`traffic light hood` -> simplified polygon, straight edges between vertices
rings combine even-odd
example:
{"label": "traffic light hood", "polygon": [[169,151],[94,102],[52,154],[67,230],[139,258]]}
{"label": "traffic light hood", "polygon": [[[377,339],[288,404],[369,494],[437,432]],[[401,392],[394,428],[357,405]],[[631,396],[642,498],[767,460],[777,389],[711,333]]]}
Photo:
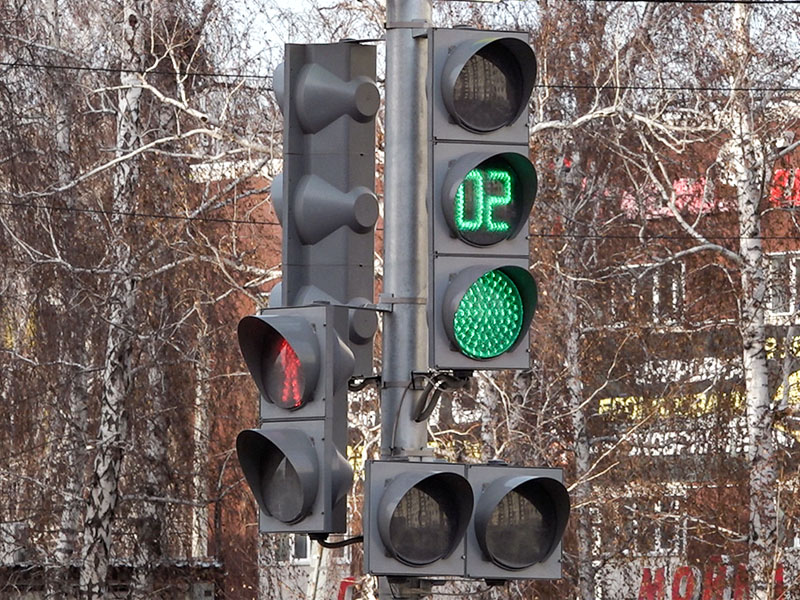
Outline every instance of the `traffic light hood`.
{"label": "traffic light hood", "polygon": [[[291,524],[298,522],[309,513],[317,496],[319,465],[317,453],[305,432],[293,429],[278,431],[244,430],[237,437],[237,454],[245,477],[261,510],[284,523]],[[284,476],[276,477],[280,472]]]}
{"label": "traffic light hood", "polygon": [[[411,566],[422,566],[448,557],[462,540],[472,513],[472,490],[467,480],[459,474],[450,472],[408,472],[398,475],[389,482],[378,506],[378,530],[387,552],[401,562]],[[421,543],[419,523],[411,523],[407,516],[398,517],[405,502],[414,505],[416,518],[429,522],[427,533],[435,538],[440,545]],[[438,531],[434,523],[440,526]]]}
{"label": "traffic light hood", "polygon": [[462,352],[476,359],[489,359],[515,348],[524,340],[528,340],[527,333],[538,301],[537,288],[534,278],[523,266],[501,265],[468,267],[456,274],[446,290],[441,306],[443,326],[451,343]]}
{"label": "traffic light hood", "polygon": [[[441,76],[442,99],[449,113],[460,126],[477,133],[491,132],[514,123],[526,110],[536,77],[536,62],[532,48],[522,39],[497,33],[465,41],[457,45],[449,55],[444,65]],[[479,57],[503,73],[508,84],[507,89],[513,92],[512,104],[507,112],[490,121],[486,120],[486,110],[469,111],[460,101],[458,93],[461,88],[458,81],[467,66],[475,57]],[[485,108],[484,103],[477,108]]]}
{"label": "traffic light hood", "polygon": [[319,378],[320,368],[320,350],[317,336],[308,320],[294,316],[268,315],[245,316],[238,324],[238,337],[242,355],[261,395],[269,401],[275,403],[276,399],[272,397],[269,387],[270,366],[276,359],[283,346],[287,344],[296,357],[296,371],[294,375],[298,382],[299,397],[295,403],[296,407],[302,406],[312,399]]}
{"label": "traffic light hood", "polygon": [[[547,560],[559,545],[566,527],[570,510],[569,494],[561,482],[552,478],[517,474],[498,478],[490,483],[481,494],[475,510],[474,523],[476,538],[485,557],[504,569],[519,570]],[[514,535],[500,526],[501,540],[492,544],[490,540],[492,525],[501,521],[506,517],[497,514],[510,512],[519,515],[527,511],[520,509],[519,503],[537,515],[542,529],[536,537],[520,522],[510,527],[520,534],[515,544]],[[512,494],[518,499],[518,507],[508,501]],[[500,503],[508,503],[502,511]]]}
{"label": "traffic light hood", "polygon": [[[294,389],[298,391],[299,397],[292,408],[299,408],[312,400],[318,387],[322,358],[319,337],[312,322],[290,309],[285,309],[288,315],[275,314],[276,310],[272,314],[246,316],[239,322],[238,337],[241,351],[250,372],[262,396],[270,402],[280,404],[271,392],[275,386],[271,385],[270,376],[276,376],[277,368],[271,368],[282,348],[288,345],[294,355],[293,375],[297,380]],[[334,334],[332,355],[325,358],[333,363],[334,390],[340,390],[353,372],[354,358],[353,353],[341,338]]]}

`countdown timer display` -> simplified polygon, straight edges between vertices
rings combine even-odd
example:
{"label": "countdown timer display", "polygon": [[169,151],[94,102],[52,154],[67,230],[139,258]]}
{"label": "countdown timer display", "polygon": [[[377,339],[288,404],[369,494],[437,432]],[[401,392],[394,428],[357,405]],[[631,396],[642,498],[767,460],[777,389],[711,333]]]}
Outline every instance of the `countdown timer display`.
{"label": "countdown timer display", "polygon": [[468,173],[459,187],[453,200],[453,222],[459,238],[475,246],[489,246],[508,238],[522,216],[524,205],[520,191],[519,178],[515,171],[504,158],[492,158],[482,163]]}
{"label": "countdown timer display", "polygon": [[513,152],[470,154],[457,161],[448,172],[444,182],[442,208],[451,236],[472,246],[482,248],[494,245],[517,236],[527,221],[537,189],[537,179],[535,170],[526,156]]}

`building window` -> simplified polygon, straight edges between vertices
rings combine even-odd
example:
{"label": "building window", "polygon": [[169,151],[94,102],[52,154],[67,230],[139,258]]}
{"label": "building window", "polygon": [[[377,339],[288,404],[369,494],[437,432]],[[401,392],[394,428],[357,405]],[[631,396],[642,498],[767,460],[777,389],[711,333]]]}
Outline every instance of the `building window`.
{"label": "building window", "polygon": [[770,315],[793,315],[800,309],[800,279],[798,270],[800,266],[800,252],[785,252],[781,253],[768,254],[768,269],[767,310]]}
{"label": "building window", "polygon": [[292,534],[293,541],[292,562],[303,564],[309,562],[309,539],[307,535],[303,534]]}
{"label": "building window", "polygon": [[283,534],[274,537],[274,545],[275,559],[280,562],[288,562],[296,564],[308,564],[309,560],[309,539],[307,535],[303,534]]}
{"label": "building window", "polygon": [[622,554],[629,556],[650,556],[654,557],[677,556],[683,554],[686,544],[686,518],[683,512],[683,498],[674,496],[666,496],[658,499],[648,498],[630,499],[624,504],[625,514],[623,529],[626,546]]}
{"label": "building window", "polygon": [[684,286],[684,268],[682,263],[673,262],[658,266],[651,264],[630,265],[626,268],[627,272],[612,282],[610,307],[612,312],[612,323],[623,324],[639,322],[671,325],[679,322],[683,311]]}

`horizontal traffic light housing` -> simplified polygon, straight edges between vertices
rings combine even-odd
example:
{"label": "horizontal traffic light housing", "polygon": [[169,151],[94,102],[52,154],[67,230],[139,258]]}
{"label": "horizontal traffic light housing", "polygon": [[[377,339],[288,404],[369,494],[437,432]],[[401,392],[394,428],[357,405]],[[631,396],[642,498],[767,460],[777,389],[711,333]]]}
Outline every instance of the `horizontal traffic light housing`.
{"label": "horizontal traffic light housing", "polygon": [[569,495],[562,481],[562,470],[550,468],[512,467],[502,463],[477,465],[403,461],[367,461],[364,517],[365,571],[374,575],[403,576],[462,576],[492,580],[545,578],[554,579],[561,577],[561,543],[570,513]]}

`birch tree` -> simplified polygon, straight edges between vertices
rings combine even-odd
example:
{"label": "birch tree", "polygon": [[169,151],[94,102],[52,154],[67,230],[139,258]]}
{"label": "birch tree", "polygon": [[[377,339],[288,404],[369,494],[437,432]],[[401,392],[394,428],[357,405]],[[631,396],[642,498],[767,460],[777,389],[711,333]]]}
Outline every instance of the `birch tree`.
{"label": "birch tree", "polygon": [[[141,598],[152,593],[158,566],[181,556],[208,556],[209,504],[215,508],[215,553],[230,551],[219,539],[239,480],[230,467],[231,422],[225,420],[222,435],[209,444],[220,417],[239,410],[235,392],[224,408],[214,406],[233,365],[229,318],[236,304],[259,296],[254,287],[276,278],[266,253],[257,254],[249,220],[275,220],[261,202],[264,184],[242,185],[274,157],[269,112],[275,105],[254,88],[242,92],[253,80],[213,77],[212,49],[224,49],[226,4],[206,2],[195,11],[168,3],[132,0],[113,6],[85,6],[79,1],[52,0],[42,6],[19,3],[4,4],[0,44],[6,72],[2,82],[4,123],[0,168],[0,228],[7,267],[2,278],[3,396],[19,398],[3,407],[11,420],[6,449],[22,442],[16,459],[3,469],[4,498],[12,488],[22,492],[3,514],[30,524],[32,534],[24,545],[54,569],[46,588],[52,596],[72,594],[70,575],[77,566],[82,597],[104,597],[114,562],[129,556],[136,566],[130,593]],[[223,184],[200,176],[194,184],[186,162],[222,163]],[[26,371],[30,389],[41,389],[40,422],[21,416],[37,414],[24,390]],[[177,410],[189,418],[170,428],[164,418]],[[235,581],[248,561],[231,560]],[[247,64],[219,61],[221,68],[246,69]],[[209,345],[224,351],[213,363],[209,357]],[[189,386],[169,385],[182,373]],[[199,220],[212,211],[224,211],[217,219]],[[189,432],[189,452],[177,451]],[[188,397],[193,410],[183,411],[179,404]],[[193,72],[209,71],[201,84]],[[196,277],[209,279],[208,285],[198,287]],[[239,155],[250,158],[230,167]]]}
{"label": "birch tree", "polygon": [[[749,587],[753,598],[760,600],[771,597],[775,553],[778,549],[778,518],[775,495],[778,488],[774,409],[768,376],[767,344],[767,263],[764,240],[770,236],[765,197],[774,162],[781,153],[789,153],[794,145],[775,151],[776,134],[796,126],[796,100],[780,91],[791,83],[797,61],[781,56],[781,45],[797,43],[793,35],[782,37],[786,22],[797,18],[795,10],[778,15],[767,8],[739,5],[722,8],[686,10],[667,32],[686,41],[676,46],[674,37],[652,36],[652,52],[662,52],[663,59],[652,63],[649,75],[665,87],[665,91],[640,97],[620,123],[620,132],[630,127],[639,143],[619,150],[631,160],[632,170],[646,185],[638,190],[643,197],[654,189],[676,225],[692,243],[659,257],[660,264],[700,254],[738,275],[738,313],[735,320],[741,342],[741,375],[745,394],[749,504],[748,562],[752,580]],[[704,205],[689,218],[677,197],[673,182],[689,174],[694,160],[701,165],[693,178],[700,183]],[[737,245],[729,244],[713,230],[722,224],[713,218],[715,199],[727,189],[733,192],[727,210],[734,211]],[[667,91],[680,73],[691,75],[681,84],[693,89],[671,94]]]}

